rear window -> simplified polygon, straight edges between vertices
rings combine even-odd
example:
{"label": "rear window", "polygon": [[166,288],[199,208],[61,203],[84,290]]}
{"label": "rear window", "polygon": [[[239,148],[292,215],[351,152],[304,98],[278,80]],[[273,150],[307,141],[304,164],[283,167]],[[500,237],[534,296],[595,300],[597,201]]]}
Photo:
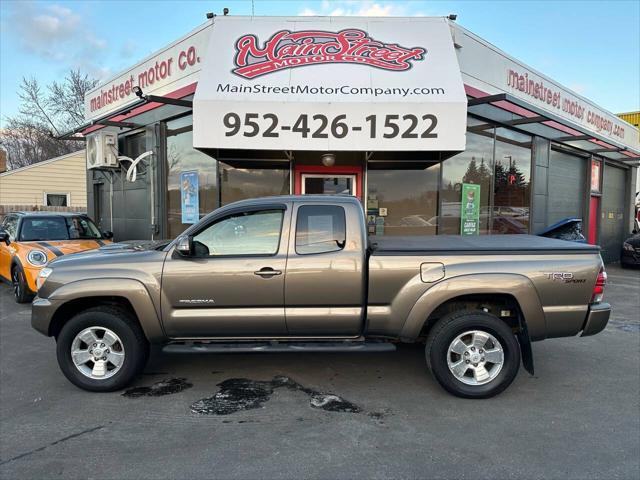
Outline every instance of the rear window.
{"label": "rear window", "polygon": [[79,216],[73,216],[67,217],[60,216],[56,217],[26,217],[22,219],[20,235],[20,241],[27,241],[66,240],[73,239],[97,239],[101,238],[100,232],[92,221],[85,217]]}
{"label": "rear window", "polygon": [[320,205],[307,205],[299,208],[298,212],[296,228],[296,242],[295,246],[297,254],[313,254],[324,253],[342,250],[344,248],[346,240],[346,228],[345,213],[343,208],[338,206]]}

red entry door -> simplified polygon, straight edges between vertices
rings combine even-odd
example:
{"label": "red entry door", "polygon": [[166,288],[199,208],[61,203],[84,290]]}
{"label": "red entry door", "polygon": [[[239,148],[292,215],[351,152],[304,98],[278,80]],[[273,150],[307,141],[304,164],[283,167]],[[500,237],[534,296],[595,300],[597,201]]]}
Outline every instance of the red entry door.
{"label": "red entry door", "polygon": [[307,194],[351,194],[362,200],[363,190],[362,168],[357,166],[333,166],[329,167],[321,166],[297,165],[294,168],[294,194],[298,195]]}
{"label": "red entry door", "polygon": [[598,215],[599,209],[600,197],[596,196],[590,196],[589,213],[589,220],[588,243],[596,245],[597,241]]}

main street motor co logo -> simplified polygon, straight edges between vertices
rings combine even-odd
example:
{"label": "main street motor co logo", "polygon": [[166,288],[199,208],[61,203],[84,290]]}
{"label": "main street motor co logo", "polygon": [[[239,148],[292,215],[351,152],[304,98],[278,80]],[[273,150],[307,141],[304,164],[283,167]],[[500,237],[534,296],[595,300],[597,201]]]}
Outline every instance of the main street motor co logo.
{"label": "main street motor co logo", "polygon": [[257,36],[250,34],[240,37],[236,43],[236,55],[234,59],[235,69],[231,71],[238,76],[250,79],[280,70],[317,64],[335,63],[362,64],[390,71],[403,71],[411,68],[411,61],[423,60],[427,50],[420,47],[405,48],[397,44],[389,44],[378,41],[370,37],[367,32],[359,29],[347,29],[337,32],[313,30],[292,32],[288,30],[279,31],[266,41],[263,48],[259,48]]}

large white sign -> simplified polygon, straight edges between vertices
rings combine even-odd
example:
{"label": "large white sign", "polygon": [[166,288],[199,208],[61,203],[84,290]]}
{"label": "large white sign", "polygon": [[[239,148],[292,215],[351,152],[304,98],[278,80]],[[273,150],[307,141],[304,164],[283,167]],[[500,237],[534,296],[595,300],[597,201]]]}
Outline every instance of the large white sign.
{"label": "large white sign", "polygon": [[616,143],[640,152],[640,141],[638,130],[615,115],[604,110],[588,100],[565,88],[551,79],[539,73],[489,44],[484,40],[455,24],[454,29],[456,43],[461,47],[457,51],[463,78],[465,84],[476,88],[489,95],[506,92],[564,119],[568,125],[575,124],[609,139]]}
{"label": "large white sign", "polygon": [[140,86],[145,94],[165,95],[197,82],[197,75],[201,69],[212,28],[210,23],[207,23],[175,42],[124,72],[96,87],[85,96],[85,120],[92,120],[103,116],[135,101],[137,98],[132,87]]}
{"label": "large white sign", "polygon": [[194,147],[205,148],[303,150],[353,150],[456,151],[465,149],[466,99],[448,25],[442,18],[406,18],[302,17],[284,18],[216,17],[208,49],[208,58],[201,73],[194,101]]}

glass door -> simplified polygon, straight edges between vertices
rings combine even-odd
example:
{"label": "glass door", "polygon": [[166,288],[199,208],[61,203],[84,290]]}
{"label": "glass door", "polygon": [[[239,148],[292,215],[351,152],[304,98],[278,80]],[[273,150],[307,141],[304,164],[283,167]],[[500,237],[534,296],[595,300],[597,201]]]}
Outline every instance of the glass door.
{"label": "glass door", "polygon": [[302,174],[302,185],[301,194],[308,194],[350,195],[355,196],[356,174],[344,174],[340,175],[330,174]]}

